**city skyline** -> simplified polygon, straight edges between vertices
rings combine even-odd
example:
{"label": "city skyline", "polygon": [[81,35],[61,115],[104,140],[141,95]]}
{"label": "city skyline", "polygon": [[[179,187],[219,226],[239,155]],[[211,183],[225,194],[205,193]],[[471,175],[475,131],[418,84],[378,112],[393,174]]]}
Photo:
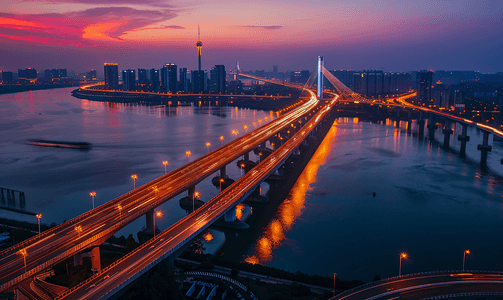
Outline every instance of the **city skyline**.
{"label": "city skyline", "polygon": [[496,1],[372,1],[337,1],[328,3],[316,1],[308,5],[300,2],[248,3],[237,1],[230,3],[208,3],[168,2],[152,0],[140,5],[130,1],[105,1],[88,3],[76,0],[55,1],[39,0],[12,1],[6,0],[0,6],[0,54],[10,59],[0,61],[0,69],[9,70],[30,67],[41,69],[49,65],[59,68],[78,69],[96,69],[105,62],[118,62],[124,69],[151,68],[172,61],[191,69],[197,69],[197,25],[201,25],[201,41],[205,44],[202,54],[202,70],[217,64],[232,66],[239,59],[242,69],[269,69],[278,64],[281,71],[309,68],[318,55],[326,56],[326,67],[330,69],[381,69],[399,72],[424,69],[445,70],[472,70],[484,72],[495,72],[503,70],[503,59],[498,56],[503,34],[503,3]]}

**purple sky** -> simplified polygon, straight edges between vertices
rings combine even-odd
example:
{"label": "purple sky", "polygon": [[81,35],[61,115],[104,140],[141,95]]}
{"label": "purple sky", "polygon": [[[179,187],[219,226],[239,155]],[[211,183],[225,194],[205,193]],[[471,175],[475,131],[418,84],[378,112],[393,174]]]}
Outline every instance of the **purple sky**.
{"label": "purple sky", "polygon": [[19,68],[34,67],[40,70],[47,68],[65,68],[78,71],[94,68],[102,71],[104,62],[119,62],[119,69],[136,68],[158,68],[169,61],[194,70],[197,66],[197,26],[200,22],[203,47],[203,68],[207,69],[216,64],[223,64],[230,70],[238,59],[242,70],[259,69],[271,70],[276,63],[281,71],[293,69],[315,69],[318,54],[325,56],[325,66],[329,69],[382,69],[386,71],[405,71],[425,69],[444,70],[474,70],[484,72],[503,71],[503,0],[309,0],[254,1],[236,0],[231,1],[143,0],[3,0],[0,4],[0,70],[15,70]]}

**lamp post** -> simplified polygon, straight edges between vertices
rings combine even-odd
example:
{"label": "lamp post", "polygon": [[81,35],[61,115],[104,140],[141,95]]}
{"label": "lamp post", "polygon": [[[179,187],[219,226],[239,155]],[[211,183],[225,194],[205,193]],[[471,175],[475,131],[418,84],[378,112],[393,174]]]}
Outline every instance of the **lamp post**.
{"label": "lamp post", "polygon": [[26,259],[27,253],[26,249],[21,249],[20,251],[19,249],[19,253],[23,256],[24,262],[24,266],[25,272],[26,274]]}
{"label": "lamp post", "polygon": [[247,125],[244,125],[244,129],[247,133],[248,127]]}
{"label": "lamp post", "polygon": [[206,142],[205,147],[206,145],[208,151],[209,153],[209,148],[211,145],[211,143],[210,142]]}
{"label": "lamp post", "polygon": [[137,174],[133,174],[132,176],[131,174],[131,177],[134,181],[134,190],[135,188],[135,181],[137,178]]}
{"label": "lamp post", "polygon": [[167,165],[169,165],[168,161],[167,160],[162,162],[165,168],[165,175],[167,172]]}
{"label": "lamp post", "polygon": [[190,162],[190,159],[191,151],[186,151],[185,153],[187,156]]}
{"label": "lamp post", "polygon": [[222,147],[223,145],[224,136],[220,136],[220,140],[222,143]]}
{"label": "lamp post", "polygon": [[40,219],[42,218],[42,214],[36,214],[36,218],[38,219],[38,224],[39,234],[41,233],[40,224]]}
{"label": "lamp post", "polygon": [[122,205],[121,207],[120,203],[117,207],[118,211],[119,209],[120,215],[120,220],[121,218]]}
{"label": "lamp post", "polygon": [[220,192],[222,192],[222,182],[224,182],[224,179],[222,178],[221,177],[219,181],[220,185]]}
{"label": "lamp post", "polygon": [[199,191],[198,193],[197,191],[193,193],[193,213],[195,210],[195,198],[198,197],[199,197],[200,193],[199,195]]}
{"label": "lamp post", "polygon": [[334,273],[333,286],[333,297],[335,297],[335,283],[336,275],[338,274]]}
{"label": "lamp post", "polygon": [[262,152],[259,152],[259,164],[261,161]]}
{"label": "lamp post", "polygon": [[161,218],[162,216],[162,211],[157,211],[155,214],[153,222],[154,228],[153,227],[154,233],[154,238],[156,233],[155,220],[157,218]]}
{"label": "lamp post", "polygon": [[243,167],[244,169],[245,165],[243,162],[240,166],[241,168],[240,167],[241,172],[241,176],[242,178]]}
{"label": "lamp post", "polygon": [[408,257],[407,253],[401,253],[400,256],[399,271],[399,276],[401,276],[401,264],[402,258],[405,259],[409,258]]}
{"label": "lamp post", "polygon": [[464,272],[465,268],[465,260],[466,254],[470,254],[470,251],[469,250],[465,250],[463,256],[463,267],[462,269]]}
{"label": "lamp post", "polygon": [[91,192],[90,195],[92,198],[93,210],[95,208],[94,197],[95,199],[96,193],[97,192]]}

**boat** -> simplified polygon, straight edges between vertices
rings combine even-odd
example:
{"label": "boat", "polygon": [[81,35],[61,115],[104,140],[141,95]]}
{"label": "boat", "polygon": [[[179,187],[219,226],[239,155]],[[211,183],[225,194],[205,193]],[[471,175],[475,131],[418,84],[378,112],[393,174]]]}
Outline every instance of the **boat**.
{"label": "boat", "polygon": [[83,142],[77,142],[55,141],[45,140],[35,139],[26,140],[26,143],[32,145],[40,146],[53,147],[67,148],[80,149],[87,149],[85,150],[91,149],[92,144],[91,143]]}

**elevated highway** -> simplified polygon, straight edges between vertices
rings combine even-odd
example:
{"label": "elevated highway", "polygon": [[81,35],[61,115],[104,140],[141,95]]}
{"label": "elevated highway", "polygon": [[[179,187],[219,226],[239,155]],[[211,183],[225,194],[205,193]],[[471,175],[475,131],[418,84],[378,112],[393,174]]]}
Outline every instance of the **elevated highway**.
{"label": "elevated highway", "polygon": [[[107,299],[159,262],[166,258],[198,235],[226,213],[249,196],[258,186],[262,181],[279,168],[322,121],[324,116],[329,112],[336,101],[336,96],[330,103],[323,106],[302,128],[275,151],[264,159],[254,168],[197,210],[176,223],[143,245],[107,267],[97,274],[61,295],[56,299]],[[312,101],[317,102],[313,92]]]}

